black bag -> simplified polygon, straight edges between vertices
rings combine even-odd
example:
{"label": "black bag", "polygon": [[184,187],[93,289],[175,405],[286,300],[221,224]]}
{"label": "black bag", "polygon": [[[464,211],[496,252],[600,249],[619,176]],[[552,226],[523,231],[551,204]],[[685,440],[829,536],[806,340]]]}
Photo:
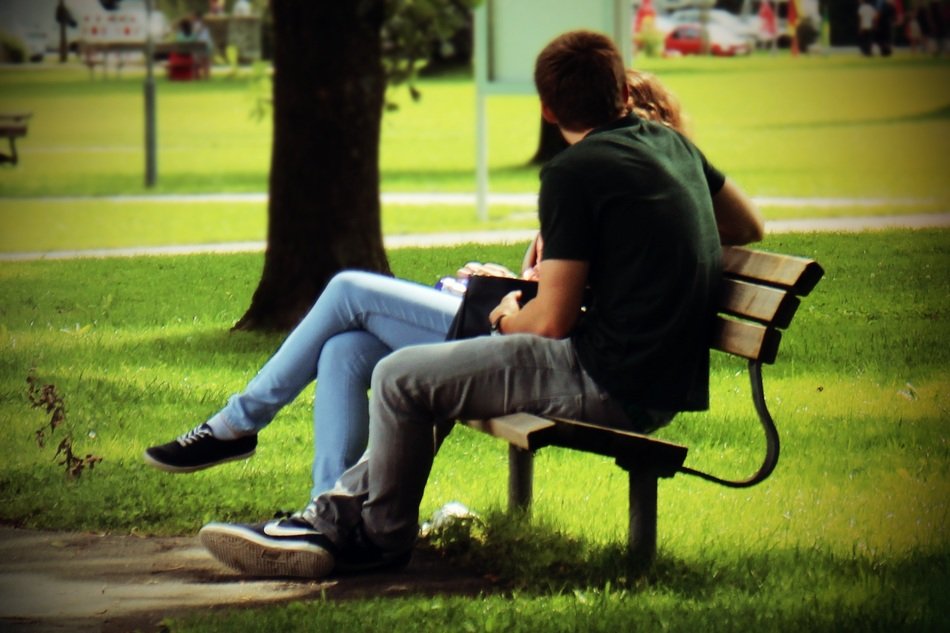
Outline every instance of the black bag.
{"label": "black bag", "polygon": [[455,340],[491,334],[489,315],[507,294],[516,290],[522,290],[521,305],[537,296],[538,282],[515,278],[474,275],[469,280],[463,300],[449,329],[447,340]]}

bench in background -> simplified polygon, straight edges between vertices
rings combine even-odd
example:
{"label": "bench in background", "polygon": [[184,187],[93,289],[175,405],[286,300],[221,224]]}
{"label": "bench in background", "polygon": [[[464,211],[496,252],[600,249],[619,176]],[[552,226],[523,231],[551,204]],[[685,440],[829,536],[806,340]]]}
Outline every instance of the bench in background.
{"label": "bench in background", "polygon": [[5,163],[9,163],[15,165],[18,163],[18,155],[16,147],[16,139],[26,136],[28,127],[28,121],[32,117],[32,113],[26,112],[19,112],[15,113],[0,113],[0,138],[5,138],[9,141],[10,155],[0,153],[0,164]]}
{"label": "bench in background", "polygon": [[725,247],[723,255],[724,280],[710,348],[747,360],[751,388],[751,396],[766,439],[765,457],[759,470],[749,478],[735,481],[721,478],[684,466],[688,447],[645,435],[609,428],[586,422],[518,413],[485,420],[463,421],[467,426],[505,440],[509,445],[508,501],[510,510],[528,511],[531,502],[533,482],[533,452],[547,446],[557,446],[611,457],[629,475],[629,518],[628,549],[633,561],[640,565],[649,565],[656,556],[657,482],[660,477],[670,478],[682,471],[725,486],[741,488],[758,484],[770,475],[778,462],[780,442],[777,430],[766,404],[761,371],[762,365],[775,363],[783,329],[789,326],[801,301],[818,283],[825,272],[815,260],[737,247]]}
{"label": "bench in background", "polygon": [[[210,48],[205,42],[197,41],[153,42],[153,55],[157,58],[167,58],[168,77],[172,80],[209,78],[210,74]],[[105,75],[109,56],[113,57],[116,74],[120,72],[124,65],[128,54],[144,54],[146,46],[145,41],[85,41],[80,44],[81,57],[83,62],[89,69],[91,77],[96,66],[101,66]]]}

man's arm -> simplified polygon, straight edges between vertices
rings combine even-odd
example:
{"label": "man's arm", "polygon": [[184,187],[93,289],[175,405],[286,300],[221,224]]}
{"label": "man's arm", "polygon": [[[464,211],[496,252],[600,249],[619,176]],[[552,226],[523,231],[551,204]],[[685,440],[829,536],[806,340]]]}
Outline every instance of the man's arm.
{"label": "man's arm", "polygon": [[761,240],[764,236],[764,220],[752,200],[733,182],[727,178],[722,188],[713,197],[713,204],[720,240],[723,245],[740,245]]}
{"label": "man's arm", "polygon": [[531,333],[550,338],[562,338],[568,335],[576,323],[582,306],[589,268],[588,262],[573,260],[544,260],[544,273],[539,282],[537,296],[522,307],[519,306],[520,291],[509,293],[490,314],[491,323],[500,323],[499,327],[503,334],[520,333]]}

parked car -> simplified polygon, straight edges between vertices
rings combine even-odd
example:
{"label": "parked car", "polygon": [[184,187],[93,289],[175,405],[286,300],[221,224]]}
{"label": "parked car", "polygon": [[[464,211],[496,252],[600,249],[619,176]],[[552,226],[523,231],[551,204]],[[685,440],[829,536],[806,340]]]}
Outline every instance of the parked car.
{"label": "parked car", "polygon": [[[708,25],[715,26],[729,31],[741,38],[747,40],[754,46],[758,44],[762,34],[761,29],[756,16],[750,16],[749,22],[728,11],[720,9],[707,9]],[[702,12],[699,8],[691,8],[674,11],[669,18],[676,24],[701,24]]]}
{"label": "parked car", "polygon": [[[666,38],[665,43],[665,49],[667,53],[686,55],[702,54],[703,27],[699,24],[683,24],[674,28]],[[709,40],[709,50],[712,55],[721,56],[733,56],[750,54],[753,47],[748,41],[719,26],[710,24],[706,27]]]}

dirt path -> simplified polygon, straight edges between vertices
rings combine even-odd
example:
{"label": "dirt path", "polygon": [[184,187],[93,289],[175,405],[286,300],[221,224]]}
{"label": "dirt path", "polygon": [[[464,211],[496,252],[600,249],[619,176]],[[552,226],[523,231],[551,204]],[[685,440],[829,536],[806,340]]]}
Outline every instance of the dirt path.
{"label": "dirt path", "polygon": [[247,580],[217,563],[192,536],[167,538],[43,532],[0,527],[0,628],[4,633],[35,632],[93,632],[158,631],[163,618],[182,615],[192,610],[246,606],[330,597],[338,599],[416,594],[472,594],[491,589],[490,582],[471,571],[453,567],[428,550],[419,550],[407,570],[306,582],[279,580]]}

